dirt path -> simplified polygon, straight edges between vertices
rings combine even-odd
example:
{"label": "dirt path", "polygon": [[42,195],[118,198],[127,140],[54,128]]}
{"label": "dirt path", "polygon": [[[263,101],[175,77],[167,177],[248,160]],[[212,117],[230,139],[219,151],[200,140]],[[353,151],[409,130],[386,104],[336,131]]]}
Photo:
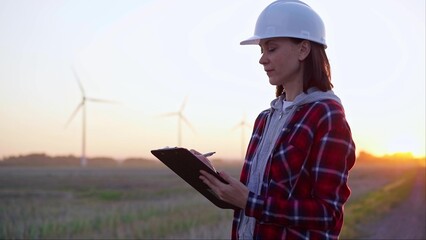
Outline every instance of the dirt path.
{"label": "dirt path", "polygon": [[368,233],[368,239],[426,239],[426,213],[425,172],[425,168],[420,168],[417,175],[416,181],[413,187],[413,189],[407,200],[402,203],[394,209],[389,212],[383,219],[376,222],[365,227]]}

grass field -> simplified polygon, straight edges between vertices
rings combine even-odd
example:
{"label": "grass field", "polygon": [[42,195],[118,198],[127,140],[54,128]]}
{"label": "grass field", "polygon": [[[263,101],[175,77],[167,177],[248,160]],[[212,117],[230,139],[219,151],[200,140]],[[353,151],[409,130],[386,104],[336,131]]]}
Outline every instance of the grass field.
{"label": "grass field", "polygon": [[[206,199],[166,168],[73,168],[1,167],[0,172],[0,239],[20,239],[61,238],[65,239],[88,238],[120,239],[139,238],[191,238],[195,239],[204,238],[229,239],[233,211],[218,209]],[[404,199],[411,182],[411,167],[401,171],[400,167],[392,167],[384,165],[366,166],[360,165],[353,169],[350,180],[353,194],[346,208],[345,228],[342,237],[357,237],[358,231],[357,224],[368,218],[371,222],[371,212],[381,214]],[[227,171],[237,178],[240,170],[238,167],[227,167]],[[363,206],[380,206],[380,207],[363,209]],[[392,193],[392,197],[385,195]]]}

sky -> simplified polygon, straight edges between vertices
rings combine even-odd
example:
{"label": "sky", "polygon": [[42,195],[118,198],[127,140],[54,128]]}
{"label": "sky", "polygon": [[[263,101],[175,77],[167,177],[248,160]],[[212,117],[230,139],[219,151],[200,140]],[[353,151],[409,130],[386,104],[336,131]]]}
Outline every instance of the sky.
{"label": "sky", "polygon": [[[260,0],[217,0],[213,1],[185,0],[177,1],[155,0],[0,0],[0,158],[15,155],[34,153],[45,153],[51,155],[81,155],[82,116],[80,111],[70,123],[65,125],[82,98],[73,68],[82,84],[87,97],[111,100],[117,104],[87,102],[87,153],[88,157],[105,156],[121,159],[132,157],[152,157],[150,150],[178,144],[178,117],[162,115],[177,112],[185,102],[183,113],[193,128],[182,123],[182,146],[203,152],[216,151],[217,158],[241,160],[242,146],[246,147],[256,115],[267,108],[274,97],[274,87],[270,85],[262,66],[258,63],[260,52],[259,46],[240,46],[239,42],[251,36],[259,13],[272,1]],[[319,14],[325,23],[327,35],[327,52],[331,66],[334,91],[342,100],[358,151],[367,151],[376,155],[391,154],[397,152],[410,152],[417,156],[425,156],[425,0],[368,0],[350,1],[328,0],[305,0]],[[251,126],[237,127],[243,119]]]}

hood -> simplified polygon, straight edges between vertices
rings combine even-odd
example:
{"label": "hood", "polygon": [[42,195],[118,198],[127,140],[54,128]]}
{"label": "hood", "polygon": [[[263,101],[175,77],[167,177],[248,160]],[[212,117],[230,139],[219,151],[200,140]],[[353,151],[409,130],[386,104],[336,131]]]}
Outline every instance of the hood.
{"label": "hood", "polygon": [[[324,100],[333,100],[337,102],[341,105],[341,101],[339,97],[336,96],[332,90],[331,90],[324,92],[316,88],[309,88],[306,94],[303,92],[297,96],[294,100],[292,105],[286,108],[285,110],[288,110],[295,106],[300,106],[305,104],[319,101]],[[281,110],[283,106],[283,101],[285,97],[285,95],[284,94],[279,97],[275,99],[271,102],[271,108],[274,110],[281,111]]]}

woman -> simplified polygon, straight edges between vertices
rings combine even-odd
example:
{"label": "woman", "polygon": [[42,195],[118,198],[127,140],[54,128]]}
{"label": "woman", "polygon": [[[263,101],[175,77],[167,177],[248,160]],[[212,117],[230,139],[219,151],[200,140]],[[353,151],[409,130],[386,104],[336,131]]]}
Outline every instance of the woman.
{"label": "woman", "polygon": [[270,108],[260,113],[255,122],[253,133],[249,144],[245,161],[239,181],[221,171],[220,175],[230,184],[224,184],[206,172],[201,171],[200,179],[212,189],[221,199],[239,207],[235,210],[232,234],[232,239],[337,239],[343,225],[343,206],[351,192],[347,185],[348,173],[355,161],[355,147],[340,99],[332,91],[330,68],[325,50],[326,46],[324,25],[320,17],[307,5],[299,1],[280,1],[272,2],[261,14],[256,22],[255,35],[240,44],[259,44],[262,54],[259,62],[263,67],[269,79],[270,84],[276,86],[276,98],[272,102]]}

